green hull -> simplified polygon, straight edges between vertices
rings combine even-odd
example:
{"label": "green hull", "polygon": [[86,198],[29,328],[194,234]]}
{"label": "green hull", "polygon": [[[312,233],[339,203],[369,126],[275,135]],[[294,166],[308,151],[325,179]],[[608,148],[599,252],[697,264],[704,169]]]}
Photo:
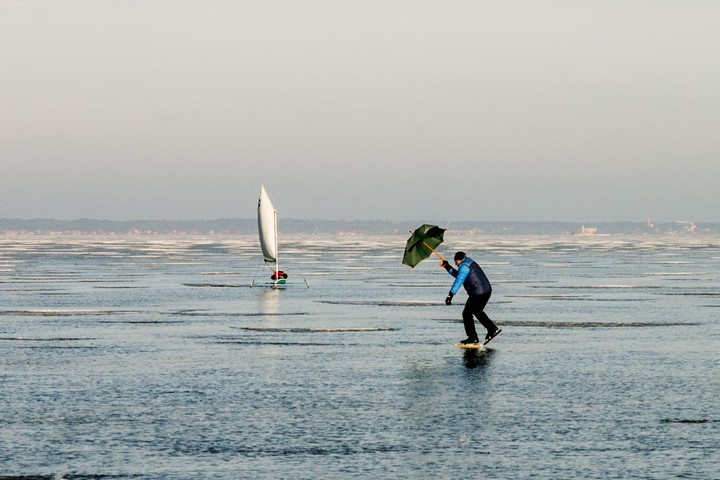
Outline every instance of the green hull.
{"label": "green hull", "polygon": [[250,286],[253,287],[261,287],[282,288],[288,286],[296,286],[301,285],[309,288],[309,283],[303,279],[303,282],[290,282],[284,279],[276,281],[264,282],[258,282],[253,280]]}

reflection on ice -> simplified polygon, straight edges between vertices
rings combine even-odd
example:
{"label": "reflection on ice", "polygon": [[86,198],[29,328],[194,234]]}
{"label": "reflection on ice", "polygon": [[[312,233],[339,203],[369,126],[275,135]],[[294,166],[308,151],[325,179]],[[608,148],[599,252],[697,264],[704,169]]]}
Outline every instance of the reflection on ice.
{"label": "reflection on ice", "polygon": [[67,316],[110,315],[129,313],[131,311],[119,310],[91,309],[28,309],[24,310],[4,310],[0,311],[0,316]]}
{"label": "reflection on ice", "polygon": [[258,311],[264,315],[276,315],[278,312],[280,295],[282,292],[278,289],[273,288],[271,289],[264,289],[259,292],[258,299]]}
{"label": "reflection on ice", "polygon": [[508,320],[504,320],[500,322],[504,326],[532,327],[585,328],[607,328],[650,327],[664,327],[687,326],[696,326],[701,323],[693,322],[635,322],[631,321],[625,322],[611,322],[589,321],[530,321]]}
{"label": "reflection on ice", "polygon": [[386,307],[401,306],[438,306],[442,303],[438,301],[397,301],[357,300],[319,300],[316,302],[334,305],[353,305],[382,306]]}
{"label": "reflection on ice", "polygon": [[488,347],[489,348],[477,349],[465,349],[463,352],[463,363],[466,369],[484,369],[490,366],[494,350]]}
{"label": "reflection on ice", "polygon": [[720,420],[713,420],[706,418],[694,418],[696,419],[688,418],[670,418],[666,419],[662,419],[661,422],[664,423],[688,424],[697,424],[716,423],[720,422]]}
{"label": "reflection on ice", "polygon": [[0,337],[0,340],[7,341],[17,341],[40,342],[62,342],[66,341],[70,342],[74,341],[93,340],[98,340],[94,338],[66,337]]}
{"label": "reflection on ice", "polygon": [[240,329],[248,331],[267,332],[298,333],[307,333],[352,332],[379,332],[396,331],[400,328],[385,327],[334,327],[300,328],[295,328],[289,327],[285,328],[279,327],[240,327]]}

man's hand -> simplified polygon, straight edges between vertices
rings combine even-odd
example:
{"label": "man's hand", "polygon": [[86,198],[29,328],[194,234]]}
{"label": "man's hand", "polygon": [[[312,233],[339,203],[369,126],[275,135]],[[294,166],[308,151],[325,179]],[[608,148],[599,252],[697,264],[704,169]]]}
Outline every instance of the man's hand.
{"label": "man's hand", "polygon": [[449,293],[446,299],[445,300],[445,304],[447,305],[451,305],[452,303],[452,299],[454,295],[455,294]]}
{"label": "man's hand", "polygon": [[443,260],[443,261],[440,265],[448,271],[450,271],[451,267],[448,261],[447,260]]}

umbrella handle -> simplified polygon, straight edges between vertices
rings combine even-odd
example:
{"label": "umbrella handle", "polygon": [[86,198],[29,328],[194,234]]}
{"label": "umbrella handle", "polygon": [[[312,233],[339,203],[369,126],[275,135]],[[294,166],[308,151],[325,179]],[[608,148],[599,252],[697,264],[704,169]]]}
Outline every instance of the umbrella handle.
{"label": "umbrella handle", "polygon": [[[429,245],[425,242],[423,242],[423,244],[439,257],[444,263],[446,260],[444,257],[437,252]],[[442,262],[440,265],[442,266]]]}

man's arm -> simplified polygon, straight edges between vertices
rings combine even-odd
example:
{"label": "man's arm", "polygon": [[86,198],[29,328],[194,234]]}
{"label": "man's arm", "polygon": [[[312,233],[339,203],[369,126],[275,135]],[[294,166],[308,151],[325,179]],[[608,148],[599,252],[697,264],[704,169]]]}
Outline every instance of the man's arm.
{"label": "man's arm", "polygon": [[468,275],[470,270],[469,266],[461,264],[457,271],[453,270],[450,274],[456,278],[449,292],[455,295],[466,279]]}

